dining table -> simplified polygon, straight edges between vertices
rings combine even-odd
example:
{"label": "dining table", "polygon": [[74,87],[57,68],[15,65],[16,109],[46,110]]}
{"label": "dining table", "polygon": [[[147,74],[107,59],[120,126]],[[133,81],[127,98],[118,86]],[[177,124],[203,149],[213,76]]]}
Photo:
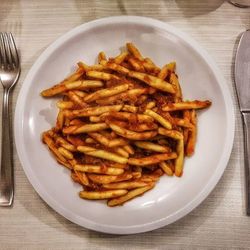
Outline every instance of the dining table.
{"label": "dining table", "polygon": [[[0,7],[0,32],[12,32],[19,52],[21,67],[21,73],[19,81],[11,95],[11,112],[13,121],[15,112],[18,95],[27,74],[34,63],[43,51],[53,42],[68,31],[77,26],[96,19],[113,16],[140,16],[154,18],[171,25],[186,33],[199,43],[215,61],[219,68],[231,93],[235,116],[235,130],[233,148],[226,170],[216,186],[204,201],[187,215],[173,223],[153,231],[137,234],[122,235],[106,234],[90,230],[73,223],[54,211],[36,192],[26,177],[16,151],[14,138],[13,142],[14,174],[15,182],[15,195],[13,207],[0,207],[0,249],[4,250],[11,249],[125,249],[250,249],[250,217],[246,215],[243,130],[234,81],[234,64],[236,52],[240,37],[243,32],[250,28],[250,8],[238,8],[227,1],[219,0],[202,1],[198,0],[95,0],[91,1],[81,0],[45,0],[41,1],[19,0],[1,0]],[[3,91],[1,87],[1,95]]]}

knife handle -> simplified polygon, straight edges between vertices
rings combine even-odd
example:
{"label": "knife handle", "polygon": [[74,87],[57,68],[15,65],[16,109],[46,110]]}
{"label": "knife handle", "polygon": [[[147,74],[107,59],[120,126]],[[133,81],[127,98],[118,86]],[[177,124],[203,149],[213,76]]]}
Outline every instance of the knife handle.
{"label": "knife handle", "polygon": [[242,113],[243,118],[244,140],[244,159],[245,171],[246,189],[246,197],[247,215],[250,216],[250,113]]}

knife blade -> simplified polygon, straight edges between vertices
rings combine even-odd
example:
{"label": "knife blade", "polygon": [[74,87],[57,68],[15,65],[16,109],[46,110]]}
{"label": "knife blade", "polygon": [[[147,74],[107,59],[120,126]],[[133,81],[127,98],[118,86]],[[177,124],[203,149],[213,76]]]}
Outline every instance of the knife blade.
{"label": "knife blade", "polygon": [[244,142],[244,157],[245,173],[246,195],[246,214],[250,217],[250,30],[246,30],[241,36],[236,54],[235,65],[235,81],[240,110],[242,117],[243,122]]}

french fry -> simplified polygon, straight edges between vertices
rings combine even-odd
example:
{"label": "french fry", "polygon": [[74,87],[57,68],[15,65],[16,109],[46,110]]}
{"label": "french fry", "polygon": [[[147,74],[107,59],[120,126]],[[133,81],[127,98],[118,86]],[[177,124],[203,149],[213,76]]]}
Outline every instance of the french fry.
{"label": "french fry", "polygon": [[83,146],[78,146],[77,149],[78,151],[88,155],[94,156],[98,158],[100,158],[112,161],[119,163],[126,164],[128,160],[127,158],[119,156],[119,155],[112,153],[108,151],[96,149],[91,147]]}
{"label": "french fry", "polygon": [[119,135],[128,139],[133,140],[146,140],[151,138],[155,136],[158,133],[155,131],[151,131],[139,133],[132,131],[128,130],[117,125],[113,123],[109,123],[110,128],[114,131]]}
{"label": "french fry", "polygon": [[134,143],[137,147],[145,149],[152,151],[164,153],[168,153],[169,152],[169,148],[167,147],[161,146],[161,145],[149,142],[139,141]]}
{"label": "french fry", "polygon": [[146,186],[149,184],[141,181],[124,181],[122,182],[108,184],[104,184],[103,187],[106,189],[124,189],[128,190],[137,188]]}
{"label": "french fry", "polygon": [[111,199],[107,202],[107,205],[112,207],[113,206],[121,205],[127,201],[132,199],[143,194],[144,193],[148,191],[154,187],[154,183],[153,183],[143,187],[137,188],[128,192],[128,193],[124,195],[117,198]]}
{"label": "french fry", "polygon": [[171,84],[161,79],[151,75],[143,73],[131,71],[130,70],[129,75],[130,77],[135,78],[142,81],[147,84],[154,88],[158,89],[162,91],[174,94],[176,91],[174,85]]}
{"label": "french fry", "polygon": [[74,168],[75,171],[78,171],[92,173],[104,174],[111,175],[119,175],[124,173],[124,170],[119,168],[106,167],[95,165],[88,165],[84,164],[86,165],[75,165]]}
{"label": "french fry", "polygon": [[163,106],[162,110],[165,111],[173,111],[189,109],[201,109],[209,107],[211,104],[211,102],[207,100],[205,101],[200,101],[196,100],[194,101],[189,101],[174,103],[168,104],[164,106]]}
{"label": "french fry", "polygon": [[152,117],[153,118],[158,122],[164,127],[168,129],[172,129],[172,126],[170,122],[165,119],[165,118],[153,111],[149,109],[145,109],[147,110],[143,113],[145,114]]}
{"label": "french fry", "polygon": [[123,189],[121,190],[116,190],[98,191],[80,191],[79,194],[80,197],[86,199],[93,200],[97,200],[108,199],[118,197],[124,195],[129,191]]}
{"label": "french fry", "polygon": [[105,123],[96,123],[94,124],[76,125],[70,126],[63,128],[63,133],[66,134],[75,134],[86,133],[99,131],[104,129],[108,128],[108,125]]}
{"label": "french fry", "polygon": [[122,84],[124,85],[119,85],[114,87],[103,89],[97,91],[84,97],[84,101],[88,103],[94,101],[98,99],[102,99],[103,98],[112,96],[118,94],[127,90],[129,86],[128,84]]}
{"label": "french fry", "polygon": [[138,158],[130,158],[129,157],[128,162],[130,165],[141,166],[146,166],[160,163],[161,162],[166,160],[173,159],[177,158],[177,154],[175,152],[171,152],[169,153],[157,154],[146,157]]}
{"label": "french fry", "polygon": [[88,174],[89,179],[95,183],[102,184],[106,184],[119,182],[129,180],[133,178],[133,175],[131,174],[124,173],[120,175],[108,175],[92,174]]}

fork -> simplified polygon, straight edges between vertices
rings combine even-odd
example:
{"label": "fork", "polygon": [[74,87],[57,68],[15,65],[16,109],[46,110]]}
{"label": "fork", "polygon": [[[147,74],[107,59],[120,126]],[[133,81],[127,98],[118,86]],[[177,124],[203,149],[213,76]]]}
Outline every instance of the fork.
{"label": "fork", "polygon": [[2,33],[1,31],[0,36],[0,81],[3,87],[3,93],[2,116],[2,140],[1,144],[2,148],[1,153],[0,178],[0,206],[11,206],[13,202],[14,194],[14,174],[12,150],[11,139],[12,139],[11,132],[12,129],[9,111],[9,96],[10,92],[17,81],[19,77],[21,71],[20,67],[18,54],[14,40],[14,39],[11,33]]}

